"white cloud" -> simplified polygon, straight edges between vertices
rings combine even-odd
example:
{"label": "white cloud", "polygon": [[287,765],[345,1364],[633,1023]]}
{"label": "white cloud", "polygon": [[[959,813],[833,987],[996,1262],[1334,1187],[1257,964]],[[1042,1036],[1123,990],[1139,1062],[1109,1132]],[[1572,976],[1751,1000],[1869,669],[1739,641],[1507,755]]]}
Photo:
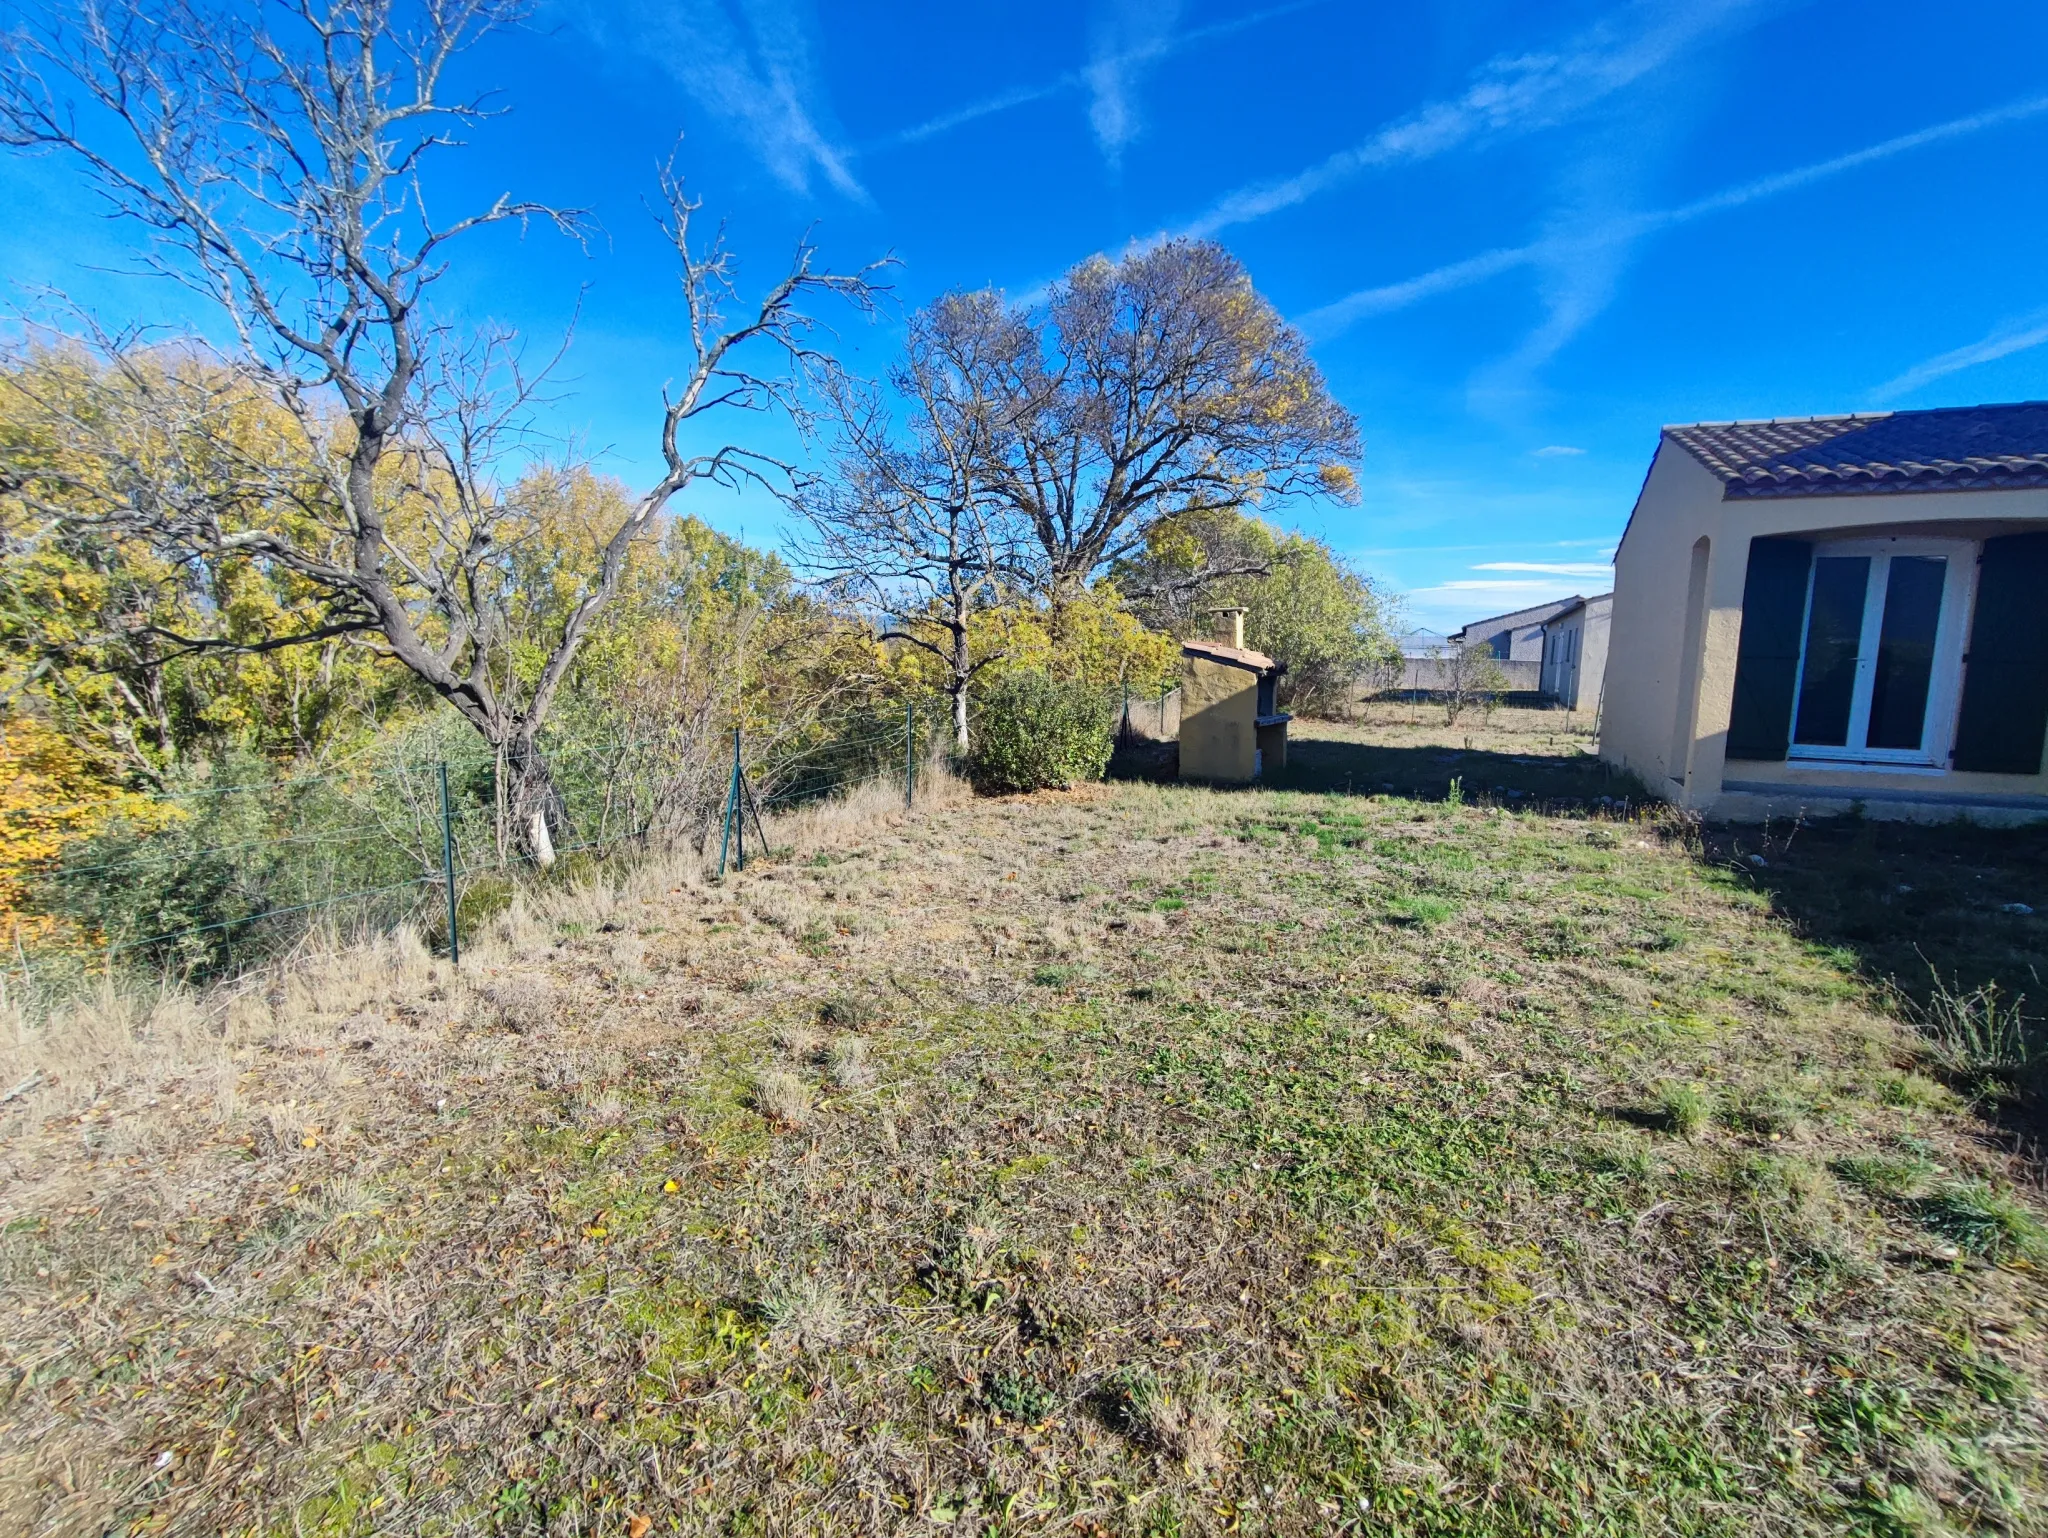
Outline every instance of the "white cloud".
{"label": "white cloud", "polygon": [[1908,394],[1932,382],[1967,369],[2048,343],[2048,309],[2002,323],[1983,339],[1927,359],[1877,387],[1872,396],[1881,403]]}
{"label": "white cloud", "polygon": [[1559,563],[1555,564],[1512,562],[1486,562],[1475,564],[1471,569],[1478,571],[1524,572],[1563,576],[1605,576],[1612,569],[1608,563]]}
{"label": "white cloud", "polygon": [[1478,71],[1462,95],[1426,106],[1385,126],[1359,144],[1336,153],[1294,175],[1233,191],[1184,227],[1182,233],[1202,237],[1285,210],[1369,169],[1429,160],[1464,146],[1537,130],[1560,123],[1649,74],[1743,14],[1761,9],[1760,0],[1637,0],[1552,52],[1495,57]]}
{"label": "white cloud", "polygon": [[608,5],[595,0],[566,0],[565,9],[600,42],[638,54],[676,79],[705,112],[748,141],[774,177],[793,192],[808,193],[816,175],[843,194],[865,202],[866,193],[850,169],[850,153],[834,140],[832,116],[812,62],[813,19],[805,0],[618,0]]}
{"label": "white cloud", "polygon": [[1179,15],[1179,0],[1099,0],[1094,23],[1090,60],[1082,72],[1090,94],[1089,121],[1101,151],[1112,165],[1119,164],[1124,147],[1138,136],[1141,128],[1139,110],[1132,96],[1146,68],[1163,54]]}
{"label": "white cloud", "polygon": [[1549,458],[1582,456],[1588,451],[1581,447],[1565,445],[1547,445],[1532,451],[1535,457]]}
{"label": "white cloud", "polygon": [[1591,261],[1616,247],[1623,248],[1643,236],[1798,189],[1927,145],[1959,138],[2048,112],[2048,96],[2032,97],[1885,140],[1865,148],[1734,186],[1673,208],[1625,216],[1597,226],[1467,258],[1399,282],[1361,290],[1302,315],[1297,323],[1317,336],[1328,337],[1361,320],[1522,267],[1537,265],[1568,267],[1573,261]]}
{"label": "white cloud", "polygon": [[1551,594],[1560,593],[1559,583],[1530,580],[1491,579],[1461,579],[1442,582],[1430,587],[1412,590],[1409,596],[1444,593],[1477,593],[1482,592],[1498,594],[1532,593]]}
{"label": "white cloud", "polygon": [[1140,66],[1161,62],[1188,49],[1321,4],[1327,0],[1294,0],[1170,35],[1162,28],[1136,47],[1092,58],[1087,68],[1066,71],[1048,80],[1003,90],[862,145],[858,153],[866,154],[922,142],[979,119],[1070,92],[1093,88],[1091,71],[1100,76],[1113,69],[1123,78]]}

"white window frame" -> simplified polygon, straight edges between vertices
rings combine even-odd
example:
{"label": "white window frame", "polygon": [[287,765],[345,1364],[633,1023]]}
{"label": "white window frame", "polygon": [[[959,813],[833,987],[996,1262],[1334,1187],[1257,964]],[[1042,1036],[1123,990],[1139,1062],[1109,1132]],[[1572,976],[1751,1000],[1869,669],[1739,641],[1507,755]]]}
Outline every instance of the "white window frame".
{"label": "white window frame", "polygon": [[[1799,762],[1946,772],[1952,752],[1980,545],[1974,541],[1900,536],[1815,543],[1800,626],[1800,658],[1794,687],[1787,759]],[[1830,557],[1870,557],[1847,736],[1851,745],[1867,738],[1874,672],[1892,556],[1939,556],[1947,561],[1937,624],[1922,743],[1919,749],[1880,749],[1854,746],[1802,745],[1796,741],[1799,705],[1803,693],[1808,629],[1819,560]]]}

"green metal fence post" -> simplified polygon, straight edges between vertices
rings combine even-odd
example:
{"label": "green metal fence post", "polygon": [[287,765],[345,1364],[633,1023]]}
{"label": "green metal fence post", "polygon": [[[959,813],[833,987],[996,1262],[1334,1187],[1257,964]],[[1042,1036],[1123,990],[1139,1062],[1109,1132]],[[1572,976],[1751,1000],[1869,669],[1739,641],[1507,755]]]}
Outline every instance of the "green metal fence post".
{"label": "green metal fence post", "polygon": [[452,965],[459,965],[458,897],[456,883],[451,801],[446,762],[439,763],[439,786],[443,843],[444,878],[446,890],[449,956]]}
{"label": "green metal fence post", "polygon": [[736,727],[734,731],[734,752],[733,767],[721,841],[721,849],[718,874],[721,878],[726,872],[728,852],[731,844],[734,812],[738,802],[740,765],[740,730]]}
{"label": "green metal fence post", "polygon": [[912,809],[914,802],[915,780],[915,733],[914,702],[906,702],[906,810]]}

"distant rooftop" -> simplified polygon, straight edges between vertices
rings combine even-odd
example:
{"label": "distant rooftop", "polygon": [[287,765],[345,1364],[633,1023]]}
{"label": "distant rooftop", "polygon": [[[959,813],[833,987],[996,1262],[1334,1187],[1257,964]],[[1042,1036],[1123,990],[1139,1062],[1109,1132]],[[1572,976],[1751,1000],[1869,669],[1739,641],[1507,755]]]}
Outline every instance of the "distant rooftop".
{"label": "distant rooftop", "polygon": [[1585,602],[1581,594],[1476,620],[1451,633],[1450,640],[1460,642],[1487,638],[1502,631],[1540,624]]}
{"label": "distant rooftop", "polygon": [[2048,401],[1942,409],[1668,426],[1663,431],[1723,481],[1725,498],[2024,488],[2048,485]]}

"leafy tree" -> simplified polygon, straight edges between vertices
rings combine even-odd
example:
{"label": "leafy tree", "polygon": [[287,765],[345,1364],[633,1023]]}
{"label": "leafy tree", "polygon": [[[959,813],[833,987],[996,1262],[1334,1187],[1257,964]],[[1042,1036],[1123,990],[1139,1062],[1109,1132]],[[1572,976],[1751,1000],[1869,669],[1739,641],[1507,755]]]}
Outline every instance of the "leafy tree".
{"label": "leafy tree", "polygon": [[[316,636],[327,614],[323,593],[291,569],[241,553],[210,562],[179,559],[145,539],[63,516],[38,516],[27,500],[0,492],[0,693],[64,735],[109,785],[160,786],[173,763],[226,737],[274,758],[315,756],[362,718],[388,714],[405,692],[403,675],[342,635]],[[100,463],[87,455],[64,462],[62,420],[89,417],[121,386],[76,349],[39,346],[0,370],[0,458],[20,477],[61,476],[80,488],[65,505],[82,511],[107,492]],[[294,451],[293,433],[278,407],[228,378],[216,379],[222,424],[247,450],[286,465]],[[222,476],[211,493],[226,499],[234,489]],[[133,366],[147,380],[157,371],[139,358]]]}
{"label": "leafy tree", "polygon": [[108,786],[88,757],[72,742],[37,717],[18,711],[0,719],[0,944],[12,946],[49,936],[57,922],[35,902],[33,878],[55,861],[68,845],[89,838],[118,819],[141,829],[160,828],[175,820],[176,814],[147,798]]}
{"label": "leafy tree", "polygon": [[1175,671],[1179,647],[1173,637],[1147,627],[1113,584],[1104,580],[1071,595],[1061,604],[1019,598],[975,615],[974,654],[987,657],[996,674],[1041,671],[1055,677],[1076,680],[1102,692],[1151,691]]}
{"label": "leafy tree", "polygon": [[1150,622],[1183,637],[1208,633],[1208,613],[1222,606],[1246,607],[1246,643],[1288,664],[1280,686],[1281,702],[1304,713],[1342,710],[1359,675],[1385,665],[1397,652],[1389,621],[1391,601],[1370,579],[1343,560],[1323,540],[1279,531],[1238,511],[1203,511],[1155,524],[1141,555],[1118,566],[1118,579],[1135,594],[1140,610]]}

